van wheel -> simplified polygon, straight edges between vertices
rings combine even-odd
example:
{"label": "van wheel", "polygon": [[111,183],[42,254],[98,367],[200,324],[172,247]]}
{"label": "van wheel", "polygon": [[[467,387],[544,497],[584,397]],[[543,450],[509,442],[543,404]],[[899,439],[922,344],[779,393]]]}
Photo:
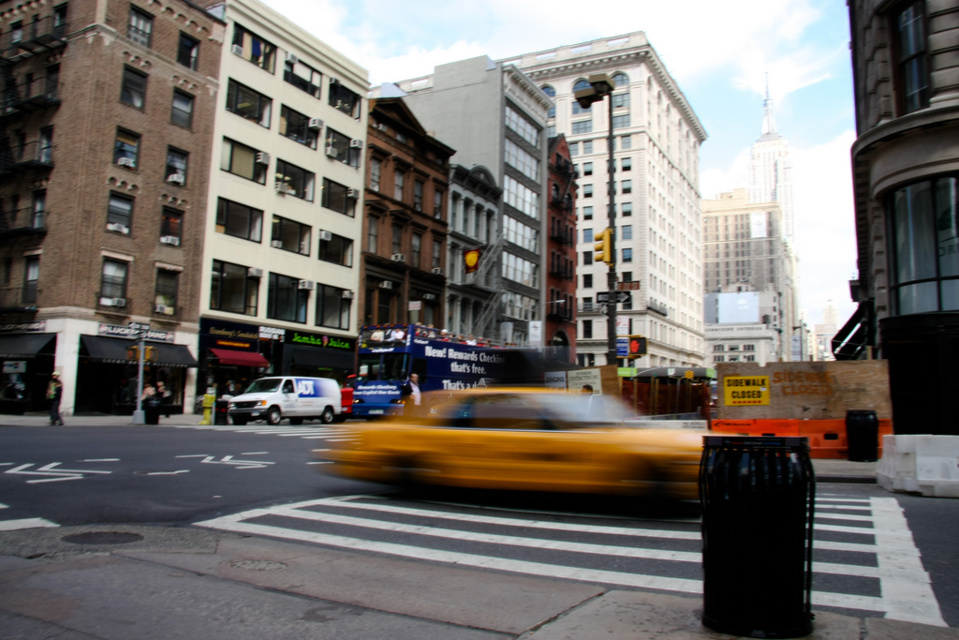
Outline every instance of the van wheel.
{"label": "van wheel", "polygon": [[300,425],[304,422],[304,418],[290,418],[289,420],[291,425]]}
{"label": "van wheel", "polygon": [[334,415],[332,408],[328,406],[324,410],[320,416],[320,421],[324,424],[329,424],[333,422],[335,416]]}
{"label": "van wheel", "polygon": [[266,420],[270,425],[279,425],[279,424],[283,418],[281,412],[279,408],[274,406],[269,409],[267,413]]}

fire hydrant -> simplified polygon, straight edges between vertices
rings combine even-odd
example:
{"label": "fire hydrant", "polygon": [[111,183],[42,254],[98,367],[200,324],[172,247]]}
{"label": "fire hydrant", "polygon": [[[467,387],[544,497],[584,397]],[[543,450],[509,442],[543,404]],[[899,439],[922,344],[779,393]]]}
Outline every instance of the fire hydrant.
{"label": "fire hydrant", "polygon": [[207,393],[203,397],[203,420],[198,424],[204,425],[208,425],[212,424],[211,420],[213,407],[214,407],[216,397],[212,389],[208,389]]}

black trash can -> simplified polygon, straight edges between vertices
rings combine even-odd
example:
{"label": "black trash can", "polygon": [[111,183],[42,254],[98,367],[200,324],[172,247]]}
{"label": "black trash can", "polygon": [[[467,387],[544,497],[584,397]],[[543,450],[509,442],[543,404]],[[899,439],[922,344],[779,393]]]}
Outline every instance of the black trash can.
{"label": "black trash can", "polygon": [[229,425],[228,414],[229,401],[225,400],[216,400],[214,407],[214,425]]}
{"label": "black trash can", "polygon": [[815,477],[809,454],[808,439],[798,437],[736,437],[706,436],[699,480],[702,513],[704,624],[717,631],[734,635],[762,638],[793,638],[808,635],[812,630],[811,593]]}
{"label": "black trash can", "polygon": [[142,405],[144,413],[144,423],[150,425],[158,425],[162,402],[162,399],[155,396],[150,396],[142,400]]}
{"label": "black trash can", "polygon": [[865,462],[878,460],[878,419],[875,411],[861,410],[848,410],[846,414],[846,428],[848,452],[847,457],[848,461]]}

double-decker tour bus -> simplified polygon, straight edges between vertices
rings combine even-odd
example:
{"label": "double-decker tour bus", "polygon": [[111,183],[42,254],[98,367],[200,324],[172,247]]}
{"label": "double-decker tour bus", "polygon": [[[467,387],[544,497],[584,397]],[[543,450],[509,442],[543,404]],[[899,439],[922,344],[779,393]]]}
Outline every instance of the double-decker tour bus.
{"label": "double-decker tour bus", "polygon": [[497,347],[489,344],[469,344],[449,338],[442,332],[432,327],[413,324],[388,324],[362,327],[359,335],[356,379],[353,392],[353,417],[366,418],[403,413],[402,387],[412,373],[418,374],[421,392],[464,390],[507,380],[514,381],[517,368],[533,376],[538,375],[527,366],[518,365],[518,357],[527,350]]}

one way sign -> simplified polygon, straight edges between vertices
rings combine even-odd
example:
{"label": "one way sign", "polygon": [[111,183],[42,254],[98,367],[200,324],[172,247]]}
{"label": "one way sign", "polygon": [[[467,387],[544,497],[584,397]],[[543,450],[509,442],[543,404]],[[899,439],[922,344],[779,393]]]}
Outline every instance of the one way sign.
{"label": "one way sign", "polygon": [[[631,291],[616,291],[616,303],[622,303],[631,302]],[[602,291],[597,293],[597,303],[603,304],[609,302],[609,291]]]}

